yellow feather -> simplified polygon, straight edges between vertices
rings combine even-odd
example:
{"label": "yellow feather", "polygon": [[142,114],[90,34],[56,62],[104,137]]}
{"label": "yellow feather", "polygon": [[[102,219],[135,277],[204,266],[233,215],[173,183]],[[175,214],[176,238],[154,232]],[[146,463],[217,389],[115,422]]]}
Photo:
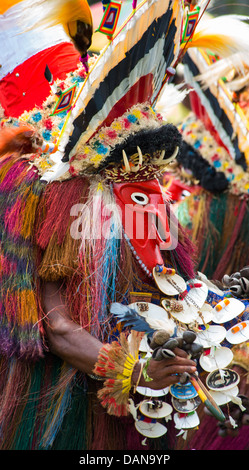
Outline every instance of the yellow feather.
{"label": "yellow feather", "polygon": [[48,10],[48,15],[44,18],[43,22],[50,26],[58,24],[67,25],[67,24],[75,21],[80,20],[92,26],[92,17],[90,8],[86,0],[49,0],[46,2],[52,6],[50,13]]}
{"label": "yellow feather", "polygon": [[217,35],[219,34],[213,35],[207,34],[197,33],[193,38],[191,42],[188,43],[187,48],[195,48],[193,47],[207,49],[217,54],[222,57],[230,56],[233,53],[237,52],[234,42],[227,37],[223,35]]}
{"label": "yellow feather", "polygon": [[20,17],[20,25],[22,25],[24,30],[28,31],[28,30],[40,27],[50,27],[58,25],[63,25],[67,32],[68,30],[67,24],[73,22],[80,20],[92,27],[93,22],[90,8],[88,4],[87,0],[34,0],[32,7],[23,5]]}
{"label": "yellow feather", "polygon": [[[72,21],[68,22],[67,26],[68,32],[66,29],[66,32],[70,37],[74,37],[76,35],[77,31],[77,22],[75,21]],[[65,27],[63,28],[67,29]]]}
{"label": "yellow feather", "polygon": [[217,18],[213,18],[203,21],[201,20],[195,31],[192,39],[186,46],[187,49],[192,48],[198,48],[207,49],[217,54],[222,58],[229,57],[233,54],[240,52],[249,53],[249,27],[245,22],[249,18],[245,17],[233,15],[225,15]]}
{"label": "yellow feather", "polygon": [[91,11],[89,6],[87,0],[34,0],[31,8],[30,4],[25,7],[25,3],[21,12],[19,15],[19,25],[23,33],[32,30],[40,28],[44,29],[53,27],[62,26],[65,32],[73,42],[82,57],[86,54],[88,48],[90,47],[93,33],[93,24]]}

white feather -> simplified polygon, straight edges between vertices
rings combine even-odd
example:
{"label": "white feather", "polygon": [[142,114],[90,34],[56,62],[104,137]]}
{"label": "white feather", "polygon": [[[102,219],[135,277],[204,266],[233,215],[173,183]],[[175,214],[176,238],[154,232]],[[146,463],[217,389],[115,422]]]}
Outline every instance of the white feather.
{"label": "white feather", "polygon": [[201,47],[212,50],[212,52],[218,54],[221,58],[228,57],[238,52],[249,52],[249,27],[246,22],[249,18],[248,16],[229,15],[224,15],[219,17],[210,19],[202,19],[197,26],[192,41],[188,43],[188,48],[197,47]]}
{"label": "white feather", "polygon": [[245,76],[239,77],[227,83],[227,88],[231,91],[237,91],[241,90],[249,85],[249,74],[248,72]]}
{"label": "white feather", "polygon": [[207,69],[203,72],[195,77],[196,80],[201,82],[203,89],[207,88],[212,84],[216,82],[223,77],[224,77],[234,68],[240,78],[244,77],[247,73],[246,67],[249,67],[249,52],[247,53],[237,52],[239,53],[233,54],[227,58],[221,59],[211,65],[207,65]]}
{"label": "white feather", "polygon": [[[208,66],[206,70],[201,72],[195,79],[201,82],[204,89],[210,86],[233,69],[237,72],[236,79],[244,78],[248,71],[249,63],[249,26],[246,22],[249,20],[249,16],[229,15],[223,15],[223,16],[202,21],[198,25],[194,36],[193,43],[190,47],[195,47],[195,37],[196,39],[198,48],[198,37],[201,36],[204,42],[203,48],[207,48],[209,38],[214,37],[209,47],[212,51],[220,56],[220,60]],[[236,90],[241,85],[238,81],[229,89]],[[207,42],[205,45],[205,38],[207,35]]]}
{"label": "white feather", "polygon": [[182,103],[191,90],[187,88],[182,88],[186,85],[179,84],[179,85],[170,84],[165,86],[156,105],[157,112],[161,114],[166,121],[169,115],[170,116],[173,108]]}

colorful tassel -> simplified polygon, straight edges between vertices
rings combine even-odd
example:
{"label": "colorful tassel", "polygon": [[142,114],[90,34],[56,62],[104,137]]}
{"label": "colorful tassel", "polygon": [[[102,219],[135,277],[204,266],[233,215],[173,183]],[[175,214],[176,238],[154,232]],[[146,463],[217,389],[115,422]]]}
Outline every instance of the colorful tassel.
{"label": "colorful tassel", "polygon": [[138,355],[139,345],[144,334],[133,331],[131,333],[131,338],[129,343],[124,333],[121,333],[120,338],[120,342],[113,342],[102,347],[99,354],[97,363],[95,364],[94,373],[106,379],[103,388],[98,391],[98,397],[100,400],[102,405],[110,415],[121,416],[125,416],[129,414],[129,394],[132,386],[131,381],[132,374],[136,363],[139,361]]}
{"label": "colorful tassel", "polygon": [[39,288],[36,267],[36,255],[32,244],[33,240],[35,216],[40,194],[43,188],[37,178],[36,171],[30,168],[28,162],[14,158],[4,158],[0,164],[0,228],[0,255],[2,263],[0,273],[0,350],[3,355],[14,355],[29,358],[33,360],[43,356],[43,340],[41,335],[42,327],[40,323],[41,311],[38,298]]}

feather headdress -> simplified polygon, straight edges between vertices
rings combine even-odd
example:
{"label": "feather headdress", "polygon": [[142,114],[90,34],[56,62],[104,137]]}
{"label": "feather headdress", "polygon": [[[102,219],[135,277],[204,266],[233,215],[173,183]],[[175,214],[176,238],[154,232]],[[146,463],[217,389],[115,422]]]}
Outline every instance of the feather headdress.
{"label": "feather headdress", "polygon": [[239,104],[239,97],[232,92],[242,89],[249,83],[248,71],[249,57],[249,27],[247,23],[248,17],[244,16],[226,15],[221,17],[210,19],[198,26],[184,58],[185,66],[184,74],[186,82],[191,86],[199,100],[199,105],[194,105],[199,117],[204,120],[204,114],[209,118],[205,120],[206,126],[208,121],[211,132],[215,130],[216,138],[221,141],[233,160],[246,169],[249,159],[248,119],[245,112]]}
{"label": "feather headdress", "polygon": [[208,50],[217,55],[217,60],[209,65],[208,70],[204,71],[196,77],[196,80],[201,81],[205,89],[211,84],[224,77],[234,68],[241,77],[245,77],[249,63],[249,26],[246,22],[249,18],[245,16],[226,15],[218,18],[210,19],[200,24],[197,28],[192,41],[189,45],[192,48],[198,48],[204,50]]}
{"label": "feather headdress", "polygon": [[92,26],[92,17],[90,8],[88,4],[87,0],[33,0],[32,2],[25,5],[23,5],[21,21],[24,28],[33,23],[33,27],[51,27],[60,24],[65,26],[74,21],[80,20]]}
{"label": "feather headdress", "polygon": [[80,52],[81,56],[84,56],[90,46],[93,32],[93,24],[91,12],[87,0],[35,0],[23,6],[23,9],[21,13],[20,24],[22,27],[24,32],[36,28],[40,28],[44,29],[60,25],[62,25],[66,33],[73,42],[76,48]]}
{"label": "feather headdress", "polygon": [[[158,118],[151,108],[155,104],[163,86],[168,69],[172,66],[180,52],[181,30],[183,15],[182,2],[169,0],[165,2],[143,0],[137,7],[135,11],[114,35],[112,40],[102,52],[89,72],[87,77],[78,93],[73,107],[61,132],[59,140],[59,150],[54,160],[59,163],[43,178],[47,180],[56,179],[69,170],[72,162],[80,157],[82,164],[85,168],[88,158],[84,150],[91,138],[105,129],[110,128],[109,136],[116,134],[116,144],[120,141],[124,133],[130,132],[150,127],[158,127]],[[102,157],[99,145],[96,154],[90,165],[96,165],[97,160],[102,161]],[[64,168],[60,169],[60,162],[64,162]],[[106,142],[108,147],[111,138],[107,138]],[[137,113],[129,112],[137,107]],[[104,148],[106,158],[109,153]]]}

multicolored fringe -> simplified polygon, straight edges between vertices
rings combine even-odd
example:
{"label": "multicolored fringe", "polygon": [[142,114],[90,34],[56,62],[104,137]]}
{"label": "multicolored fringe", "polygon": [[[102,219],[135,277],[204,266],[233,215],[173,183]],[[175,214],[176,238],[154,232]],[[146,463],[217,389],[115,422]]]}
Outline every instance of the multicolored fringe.
{"label": "multicolored fringe", "polygon": [[[102,340],[106,340],[111,331],[110,318],[108,311],[109,304],[119,298],[125,296],[128,291],[129,280],[133,271],[131,265],[132,254],[129,256],[118,235],[119,227],[119,221],[117,217],[110,219],[109,212],[105,216],[104,211],[106,205],[114,201],[109,188],[98,189],[99,181],[90,185],[86,179],[80,177],[61,183],[54,183],[47,186],[40,199],[36,228],[36,243],[43,252],[43,258],[39,267],[39,275],[45,281],[59,281],[64,282],[66,302],[72,319],[95,336]],[[103,226],[112,232],[112,236],[104,236],[103,231]],[[121,266],[123,256],[127,263],[123,273]],[[117,289],[117,278],[122,285]]]}
{"label": "multicolored fringe", "polygon": [[[93,394],[87,392],[86,380],[82,378],[80,388],[78,380],[81,374],[69,368],[60,360],[49,354],[43,344],[44,331],[39,281],[60,281],[65,289],[65,298],[71,318],[103,341],[110,341],[120,334],[118,327],[110,321],[109,306],[114,301],[127,302],[129,293],[134,290],[138,278],[137,265],[124,238],[119,238],[120,221],[115,210],[112,218],[102,210],[113,202],[111,188],[100,185],[98,180],[90,182],[82,177],[46,185],[40,182],[35,169],[25,160],[12,156],[6,156],[0,162],[0,254],[1,258],[0,275],[1,314],[0,319],[0,350],[2,357],[0,365],[0,449],[124,449],[141,447],[141,441],[135,432],[132,439],[118,436],[118,430],[122,424],[117,417],[107,416],[96,401],[91,405]],[[192,245],[188,242],[184,231],[179,228],[179,245],[172,253],[165,252],[164,256],[187,276],[191,275],[194,267],[190,260],[192,255]],[[94,233],[103,233],[103,226],[114,236],[85,238],[89,226]],[[73,222],[79,223],[79,237],[72,236]],[[95,219],[84,217],[92,210],[95,203]],[[133,428],[133,421],[127,417],[126,430]],[[103,430],[103,426],[108,426],[109,440]],[[148,289],[142,280],[139,289]],[[94,395],[97,399],[95,387]]]}
{"label": "multicolored fringe", "polygon": [[86,428],[88,408],[87,392],[85,382],[81,380],[68,380],[73,371],[56,357],[45,353],[46,357],[32,364],[13,358],[9,360],[3,358],[0,363],[0,393],[0,400],[1,408],[0,412],[1,426],[0,450],[43,450],[52,448],[56,450],[71,449],[87,449],[87,432]]}
{"label": "multicolored fringe", "polygon": [[231,194],[227,192],[219,195],[214,195],[198,188],[195,192],[178,204],[177,211],[177,215],[181,224],[186,230],[190,238],[197,248],[197,269],[206,274],[207,278],[221,280],[224,274],[231,274],[239,270],[249,263],[248,234],[249,226],[249,200],[247,196],[241,197]]}
{"label": "multicolored fringe", "polygon": [[16,355],[24,359],[35,360],[43,355],[42,326],[40,322],[41,318],[41,311],[39,303],[39,284],[36,271],[36,251],[33,246],[35,217],[40,195],[44,186],[39,182],[36,171],[24,160],[10,156],[2,159],[0,165],[0,351],[2,355],[12,356]]}
{"label": "multicolored fringe", "polygon": [[102,406],[107,409],[108,414],[118,416],[127,416],[129,412],[129,396],[132,385],[131,384],[131,378],[135,365],[139,361],[138,350],[143,334],[132,330],[129,342],[124,332],[120,334],[120,341],[104,345],[101,349],[94,369],[94,373],[99,376],[105,378],[104,385],[98,392],[98,397],[101,401]]}

